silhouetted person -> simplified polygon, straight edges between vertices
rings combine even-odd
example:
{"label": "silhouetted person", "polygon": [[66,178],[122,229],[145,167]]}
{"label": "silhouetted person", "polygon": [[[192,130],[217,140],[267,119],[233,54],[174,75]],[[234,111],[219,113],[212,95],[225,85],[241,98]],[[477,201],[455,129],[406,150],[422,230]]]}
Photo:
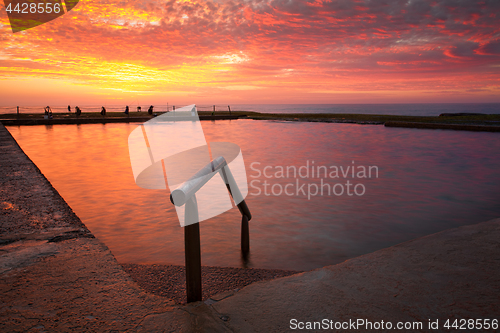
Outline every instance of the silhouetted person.
{"label": "silhouetted person", "polygon": [[142,108],[141,110],[141,106],[137,106],[137,112],[141,112]]}
{"label": "silhouetted person", "polygon": [[101,115],[105,116],[106,114],[106,110],[104,106],[102,106],[101,111]]}
{"label": "silhouetted person", "polygon": [[148,110],[148,114],[151,115],[153,114],[153,110],[154,106],[152,105],[151,105]]}
{"label": "silhouetted person", "polygon": [[69,114],[71,111],[71,107],[72,106],[68,105],[68,110]]}
{"label": "silhouetted person", "polygon": [[49,110],[51,113],[51,109],[50,106],[48,106],[44,108],[45,114],[45,115],[49,115]]}
{"label": "silhouetted person", "polygon": [[128,115],[129,113],[129,106],[126,106],[124,113]]}
{"label": "silhouetted person", "polygon": [[75,108],[75,112],[76,116],[80,116],[82,111],[81,110],[77,105]]}

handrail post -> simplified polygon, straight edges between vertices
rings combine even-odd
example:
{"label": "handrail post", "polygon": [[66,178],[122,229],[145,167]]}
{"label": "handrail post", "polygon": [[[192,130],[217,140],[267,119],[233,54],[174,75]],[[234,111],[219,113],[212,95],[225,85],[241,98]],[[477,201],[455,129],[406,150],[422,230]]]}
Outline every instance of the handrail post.
{"label": "handrail post", "polygon": [[249,234],[249,221],[252,217],[249,209],[245,201],[229,168],[227,164],[226,166],[220,169],[220,172],[228,190],[232,197],[236,200],[242,200],[236,205],[242,215],[241,238],[241,249],[243,257],[246,260],[248,257],[250,247]]}
{"label": "handrail post", "polygon": [[243,257],[246,260],[248,257],[250,247],[249,234],[249,227],[248,218],[246,215],[242,215],[241,237],[241,249]]}
{"label": "handrail post", "polygon": [[242,215],[246,215],[249,221],[252,217],[252,216],[246,203],[229,168],[226,163],[226,166],[220,169],[220,172],[228,190],[231,195],[235,201],[241,201],[236,205]]}
{"label": "handrail post", "polygon": [[184,226],[185,246],[185,256],[186,278],[187,301],[188,303],[202,300],[201,260],[200,233],[199,224],[198,209],[195,194],[186,202],[185,211],[185,222],[188,223],[195,221],[197,222],[195,223]]}

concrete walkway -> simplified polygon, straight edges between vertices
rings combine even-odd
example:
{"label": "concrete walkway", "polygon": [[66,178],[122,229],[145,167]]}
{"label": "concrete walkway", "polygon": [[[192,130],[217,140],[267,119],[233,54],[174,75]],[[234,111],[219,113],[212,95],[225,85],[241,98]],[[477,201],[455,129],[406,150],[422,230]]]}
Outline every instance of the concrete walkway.
{"label": "concrete walkway", "polygon": [[[442,326],[446,319],[481,318],[500,319],[500,219],[445,231],[349,260],[344,263],[272,281],[255,283],[239,291],[220,294],[205,302],[181,307],[168,300],[145,293],[133,282],[116,261],[109,249],[91,234],[38,169],[22,151],[0,123],[0,319],[0,332],[276,332],[291,331],[290,320],[303,323],[327,320],[332,323],[360,319],[376,322],[423,322],[423,328],[391,331],[427,331],[428,320],[439,321],[440,329],[432,332],[447,331]],[[350,331],[365,331],[365,326]]]}
{"label": "concrete walkway", "polygon": [[[42,114],[39,117],[14,119],[0,119],[1,123],[6,126],[33,125],[47,125],[70,124],[84,124],[107,123],[129,123],[133,122],[142,123],[150,120],[154,118],[153,116],[142,116],[120,117],[77,117],[58,118],[50,119],[44,119]],[[200,121],[209,120],[213,121],[218,120],[235,120],[248,117],[245,115],[199,115]]]}

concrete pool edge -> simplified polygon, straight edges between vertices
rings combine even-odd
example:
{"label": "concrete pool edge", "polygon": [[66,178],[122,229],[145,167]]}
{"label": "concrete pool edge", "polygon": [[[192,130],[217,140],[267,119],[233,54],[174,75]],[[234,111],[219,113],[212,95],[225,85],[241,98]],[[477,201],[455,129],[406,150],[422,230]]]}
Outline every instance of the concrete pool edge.
{"label": "concrete pool edge", "polygon": [[[183,307],[177,306],[165,299],[145,293],[125,274],[107,247],[97,239],[91,238],[85,227],[55,190],[0,123],[0,170],[2,182],[2,224],[7,218],[7,214],[23,214],[29,227],[19,232],[14,225],[11,231],[1,233],[10,235],[7,242],[0,246],[2,272],[0,276],[1,303],[0,314],[4,319],[0,325],[2,331],[28,330],[69,331],[81,330],[94,331],[125,330],[148,331],[190,331],[197,330],[211,332],[236,331],[246,332],[287,330],[290,319],[295,318],[302,321],[328,319],[335,320],[361,317],[373,320],[421,320],[427,316],[433,320],[447,316],[472,316],[484,318],[498,314],[498,306],[491,302],[499,285],[500,233],[500,219],[449,230],[427,236],[349,260],[343,263],[272,281],[255,283],[225,297],[214,297],[211,302],[193,304]],[[41,215],[34,209],[43,204],[54,208]],[[33,180],[20,189],[12,184],[29,181],[29,177]],[[5,199],[6,192],[18,189],[18,194]],[[446,284],[451,281],[453,289],[446,289]]]}
{"label": "concrete pool edge", "polygon": [[455,130],[464,131],[487,132],[500,132],[500,126],[477,125],[471,124],[450,124],[442,123],[444,124],[434,123],[423,123],[411,122],[393,121],[389,121],[384,124],[385,127],[409,128],[422,129],[436,129]]}
{"label": "concrete pool edge", "polygon": [[[155,118],[151,116],[147,117],[143,116],[141,117],[99,117],[89,118],[85,117],[77,118],[63,118],[45,119],[41,118],[21,119],[0,119],[0,123],[3,123],[4,126],[47,125],[76,124],[95,124],[118,123],[142,123]],[[247,115],[216,115],[212,116],[204,115],[199,116],[200,121],[213,120],[234,120],[247,118]]]}

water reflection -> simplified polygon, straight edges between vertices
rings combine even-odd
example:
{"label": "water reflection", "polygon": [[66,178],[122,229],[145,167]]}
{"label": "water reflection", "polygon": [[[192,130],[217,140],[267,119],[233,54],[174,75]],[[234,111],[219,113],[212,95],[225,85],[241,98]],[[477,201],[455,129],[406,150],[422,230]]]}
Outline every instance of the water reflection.
{"label": "water reflection", "polygon": [[[297,179],[258,176],[251,164],[258,161],[260,170],[266,166],[303,166],[307,161],[326,166],[371,165],[379,166],[379,177],[361,180],[348,178],[353,182],[362,182],[366,188],[364,196],[314,196],[309,200],[305,195],[255,196],[256,188],[249,187],[247,202],[254,218],[250,221],[251,255],[247,266],[306,270],[340,262],[349,258],[447,228],[480,222],[500,216],[500,141],[497,133],[485,133],[387,128],[380,126],[239,120],[235,121],[201,122],[208,141],[232,142],[240,146],[244,155],[248,180],[266,181],[283,187]],[[86,125],[29,126],[8,128],[26,153],[33,160],[93,233],[107,245],[120,262],[135,262],[183,264],[183,233],[167,190],[144,190],[135,185],[130,165],[127,143],[128,136],[137,124],[90,124]],[[236,208],[201,223],[202,265],[245,266],[240,254],[240,231],[241,215]],[[321,182],[318,178],[301,179],[306,185]],[[324,179],[332,184],[347,181],[342,179]]]}

